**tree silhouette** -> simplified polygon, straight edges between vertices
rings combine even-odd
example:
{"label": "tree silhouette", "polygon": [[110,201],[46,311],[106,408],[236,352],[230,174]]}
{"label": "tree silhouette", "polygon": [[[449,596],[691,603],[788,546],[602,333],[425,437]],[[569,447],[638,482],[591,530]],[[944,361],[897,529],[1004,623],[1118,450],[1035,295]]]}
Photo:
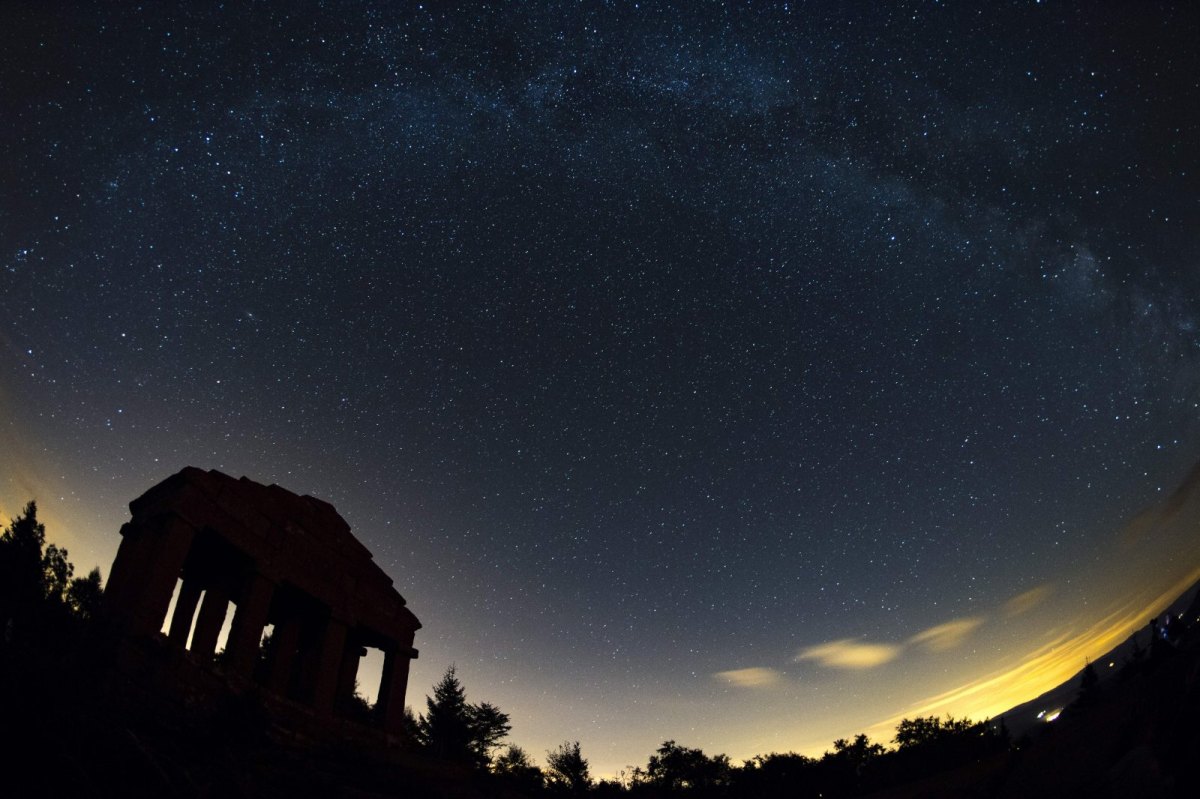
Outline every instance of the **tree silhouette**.
{"label": "tree silhouette", "polygon": [[[0,621],[6,628],[6,640],[16,631],[36,630],[39,625],[52,618],[66,617],[65,611],[70,609],[67,599],[73,573],[67,550],[45,542],[45,526],[37,520],[37,504],[32,500],[0,535]],[[99,573],[95,579],[99,587]]]}
{"label": "tree silhouette", "polygon": [[427,713],[418,720],[418,737],[423,746],[432,754],[445,759],[465,762],[471,759],[470,713],[466,701],[464,690],[456,675],[456,668],[452,664],[434,687],[433,697],[427,697]]}
{"label": "tree silhouette", "polygon": [[1086,661],[1085,666],[1081,674],[1079,692],[1073,705],[1076,707],[1083,707],[1092,703],[1095,698],[1098,689],[1099,679],[1093,665],[1090,661]]}
{"label": "tree silhouette", "polygon": [[921,745],[937,740],[942,731],[940,719],[935,716],[910,719],[902,719],[898,724],[894,740],[900,750]]}
{"label": "tree silhouette", "polygon": [[499,746],[511,729],[509,716],[490,703],[483,702],[478,705],[468,705],[469,718],[468,723],[470,734],[470,749],[477,763],[484,766],[491,761],[491,752]]}
{"label": "tree silhouette", "polygon": [[30,501],[19,516],[11,521],[9,526],[0,535],[0,610],[4,615],[5,623],[26,621],[46,595],[45,578],[42,562],[45,537],[45,526],[38,522],[36,502]]}
{"label": "tree silhouette", "polygon": [[819,767],[816,760],[800,754],[790,752],[759,755],[744,762],[742,767],[734,771],[731,794],[735,796],[772,797],[814,796],[813,783],[815,773]]}
{"label": "tree silhouette", "polygon": [[420,722],[418,717],[410,705],[406,705],[403,712],[402,730],[414,741],[420,742],[420,735],[419,726]]}
{"label": "tree silhouette", "polygon": [[861,765],[876,757],[883,754],[885,748],[880,744],[871,742],[866,734],[857,734],[851,743],[842,738],[833,742],[834,750],[833,757],[842,758],[856,764]]}
{"label": "tree silhouette", "polygon": [[575,794],[582,794],[589,788],[592,782],[589,771],[588,761],[582,756],[579,741],[564,742],[556,749],[547,753],[547,778],[551,785]]}
{"label": "tree silhouette", "polygon": [[1081,691],[1084,692],[1094,689],[1098,683],[1099,679],[1092,664],[1089,660],[1086,664],[1081,676]]}
{"label": "tree silhouette", "polygon": [[897,726],[897,731],[894,739],[899,749],[903,750],[909,748],[936,743],[977,731],[980,725],[965,718],[957,720],[948,715],[944,723],[936,716],[902,719]]}
{"label": "tree silhouette", "polygon": [[444,759],[481,767],[487,765],[492,750],[500,744],[511,728],[508,715],[489,703],[474,705],[467,703],[464,689],[456,674],[456,667],[451,665],[434,688],[434,695],[427,698],[427,713],[418,719],[416,725],[417,740],[432,754]]}
{"label": "tree silhouette", "polygon": [[1009,733],[1003,717],[995,727],[989,720],[974,722],[966,718],[956,719],[948,715],[944,721],[935,716],[901,720],[897,726],[895,738],[897,750],[886,755],[892,780],[912,779],[949,769],[1009,748]]}
{"label": "tree silhouette", "polygon": [[679,746],[671,739],[661,745],[655,754],[651,755],[646,770],[634,769],[634,781],[645,783],[669,790],[690,789],[704,789],[729,784],[731,768],[727,755],[708,756],[701,750]]}
{"label": "tree silhouette", "polygon": [[[347,696],[338,697],[337,707],[340,714],[358,723],[365,725],[370,725],[375,717],[375,709],[373,704],[361,694],[359,682],[355,679],[353,691]],[[217,655],[218,662],[228,650],[227,649]]]}
{"label": "tree silhouette", "polygon": [[541,770],[537,767],[524,749],[514,744],[508,746],[504,752],[497,756],[493,764],[493,770],[503,781],[519,791],[527,793],[535,793],[543,787],[544,778]]}
{"label": "tree silhouette", "polygon": [[66,602],[74,571],[73,565],[68,559],[68,551],[64,548],[60,548],[51,542],[46,548],[42,561],[42,566],[44,581],[44,589],[46,598],[54,602]]}
{"label": "tree silhouette", "polygon": [[71,609],[82,619],[93,619],[98,613],[103,594],[100,569],[96,566],[84,577],[73,578],[68,588],[66,599]]}

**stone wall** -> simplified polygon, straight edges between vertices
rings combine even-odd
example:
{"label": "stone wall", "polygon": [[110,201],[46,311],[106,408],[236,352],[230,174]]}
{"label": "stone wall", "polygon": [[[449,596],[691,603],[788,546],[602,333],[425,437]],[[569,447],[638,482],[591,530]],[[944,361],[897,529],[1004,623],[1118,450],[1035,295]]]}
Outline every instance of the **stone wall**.
{"label": "stone wall", "polygon": [[[385,661],[375,716],[387,732],[401,732],[409,663],[417,654],[412,642],[420,624],[386,575],[330,504],[282,489],[190,467],[156,485],[130,504],[132,519],[121,528],[122,541],[105,590],[107,614],[123,636],[141,638],[160,636],[173,595],[176,599],[165,638],[169,647],[188,648],[192,660],[211,666],[220,632],[232,607],[233,617],[220,668],[232,684],[259,685],[266,692],[310,706],[318,716],[332,717],[353,692],[360,658],[368,645],[383,650]],[[268,624],[273,628],[268,648],[260,646]]]}

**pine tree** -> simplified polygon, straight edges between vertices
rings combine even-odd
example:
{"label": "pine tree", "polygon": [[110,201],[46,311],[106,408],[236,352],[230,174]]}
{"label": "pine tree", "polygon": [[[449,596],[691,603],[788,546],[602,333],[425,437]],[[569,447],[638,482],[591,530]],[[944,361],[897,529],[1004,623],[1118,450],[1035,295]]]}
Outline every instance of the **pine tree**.
{"label": "pine tree", "polygon": [[[29,625],[40,614],[48,594],[47,566],[44,561],[45,527],[37,519],[37,507],[35,502],[29,501],[21,515],[12,520],[0,536],[0,622],[17,627]],[[52,546],[54,566],[58,567],[51,575],[56,577],[66,553]]]}
{"label": "pine tree", "polygon": [[427,714],[417,721],[417,738],[431,754],[441,758],[482,767],[488,766],[492,750],[499,746],[511,728],[509,716],[490,703],[475,705],[467,703],[464,689],[456,674],[456,669],[452,664],[434,689],[434,697],[427,697]]}
{"label": "pine tree", "polygon": [[456,666],[450,665],[443,677],[434,687],[433,697],[427,697],[427,713],[418,720],[418,739],[427,750],[435,756],[450,760],[465,762],[472,759],[471,745],[470,713],[465,696],[465,692],[456,674]]}
{"label": "pine tree", "polygon": [[1086,706],[1094,700],[1098,688],[1099,678],[1091,661],[1086,661],[1085,667],[1081,674],[1080,689],[1076,700],[1074,704],[1078,707]]}
{"label": "pine tree", "polygon": [[1092,663],[1087,661],[1081,677],[1081,692],[1088,692],[1095,688],[1098,684],[1099,680]]}

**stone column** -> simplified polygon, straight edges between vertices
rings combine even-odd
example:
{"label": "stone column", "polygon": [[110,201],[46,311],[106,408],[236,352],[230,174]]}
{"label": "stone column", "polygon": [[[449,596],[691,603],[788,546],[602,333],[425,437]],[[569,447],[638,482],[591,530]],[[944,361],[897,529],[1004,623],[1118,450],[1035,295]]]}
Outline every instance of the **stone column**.
{"label": "stone column", "polygon": [[385,731],[392,734],[401,734],[404,730],[404,713],[407,683],[411,658],[415,656],[415,651],[410,647],[393,645],[386,651],[383,672],[378,701],[379,712]]}
{"label": "stone column", "polygon": [[191,652],[200,659],[208,659],[212,657],[228,610],[229,598],[227,591],[221,586],[210,586],[206,590],[192,638]]}
{"label": "stone column", "polygon": [[132,613],[136,597],[142,586],[142,573],[149,561],[154,542],[149,530],[126,522],[120,529],[121,542],[105,583],[103,596],[106,609],[122,616]]}
{"label": "stone column", "polygon": [[269,690],[281,696],[287,696],[290,679],[300,637],[300,625],[298,619],[292,618],[276,624],[272,638],[272,654],[267,684]]}
{"label": "stone column", "polygon": [[202,590],[199,580],[185,577],[180,587],[170,625],[168,635],[169,640],[181,649],[186,648],[197,604],[201,594]]}
{"label": "stone column", "polygon": [[250,577],[243,591],[232,623],[227,645],[228,656],[226,669],[228,673],[249,680],[253,678],[253,673],[259,652],[261,637],[267,622],[275,584],[256,572]]}
{"label": "stone column", "polygon": [[129,634],[152,636],[160,631],[177,581],[195,536],[195,529],[178,517],[170,517],[149,525],[126,524],[122,529],[123,538],[105,592],[106,605],[110,616],[119,627]]}
{"label": "stone column", "polygon": [[338,683],[338,673],[346,647],[347,627],[344,623],[334,618],[329,618],[317,650],[316,671],[314,684],[313,703],[314,708],[319,714],[329,715],[333,712],[335,694]]}

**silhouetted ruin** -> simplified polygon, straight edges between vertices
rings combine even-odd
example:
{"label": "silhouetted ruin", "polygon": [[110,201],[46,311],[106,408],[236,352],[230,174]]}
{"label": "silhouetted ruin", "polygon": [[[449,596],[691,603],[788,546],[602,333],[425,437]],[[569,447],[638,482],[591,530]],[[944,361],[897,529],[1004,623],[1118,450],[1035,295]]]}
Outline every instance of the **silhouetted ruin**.
{"label": "silhouetted ruin", "polygon": [[[76,579],[65,549],[49,543],[32,500],[0,537],[0,705],[9,739],[0,793],[23,795],[35,784],[47,795],[230,797],[352,796],[481,799],[488,797],[776,798],[869,796],[878,799],[1057,796],[1196,796],[1200,699],[1200,583],[1167,608],[1151,631],[1162,640],[1152,656],[1131,638],[1100,658],[1115,668],[1086,671],[994,722],[932,717],[901,718],[892,750],[862,734],[837,740],[821,757],[773,752],[734,765],[728,757],[667,741],[621,781],[593,781],[577,740],[547,752],[544,771],[516,744],[496,754],[511,728],[508,715],[490,703],[470,703],[452,665],[427,699],[427,714],[411,720],[411,746],[397,746],[413,633],[421,626],[331,505],[214,472],[185,469],[135,500],[106,592],[97,571]],[[350,701],[363,647],[375,645],[389,654],[381,702],[375,715]],[[1087,702],[1060,703],[1081,684],[1092,693]],[[1006,718],[1031,721],[1014,742]],[[222,629],[227,647],[217,654]]]}
{"label": "silhouetted ruin", "polygon": [[[331,505],[309,496],[299,496],[282,488],[189,467],[160,483],[129,504],[133,518],[120,529],[123,538],[105,590],[107,615],[126,643],[120,656],[125,666],[156,680],[204,682],[195,676],[217,671],[215,650],[231,604],[233,613],[224,652],[219,656],[219,672],[231,688],[256,689],[288,706],[304,708],[319,720],[336,718],[352,702],[360,659],[368,646],[384,651],[383,673],[374,719],[388,734],[403,731],[406,688],[415,632],[421,625],[386,575]],[[175,603],[165,637],[161,633],[174,595]]]}

